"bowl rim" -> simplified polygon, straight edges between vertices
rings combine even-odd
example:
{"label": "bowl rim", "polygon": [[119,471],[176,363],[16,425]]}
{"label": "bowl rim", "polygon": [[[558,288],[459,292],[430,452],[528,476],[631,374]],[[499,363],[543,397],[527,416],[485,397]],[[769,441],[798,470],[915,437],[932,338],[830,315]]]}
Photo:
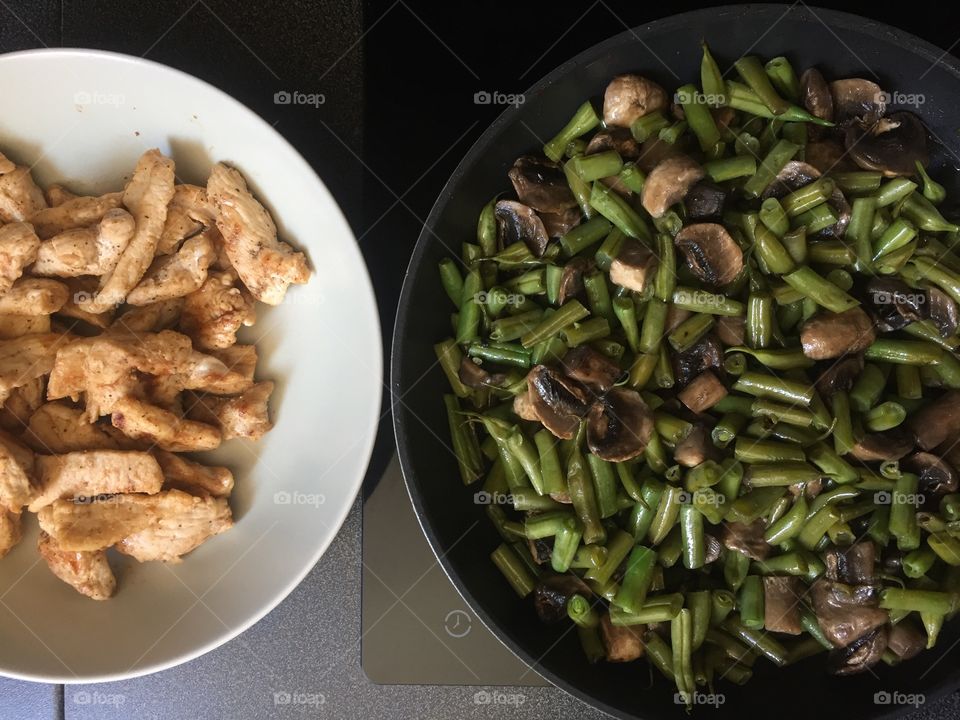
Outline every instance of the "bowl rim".
{"label": "bowl rim", "polygon": [[[504,632],[476,599],[453,568],[426,512],[421,489],[409,454],[406,429],[407,419],[398,398],[403,395],[401,359],[407,340],[405,330],[410,320],[411,275],[422,262],[433,236],[433,229],[453,195],[452,188],[477,161],[485,149],[520,112],[520,106],[510,106],[503,110],[471,146],[446,181],[425,221],[405,273],[392,337],[390,362],[391,410],[399,460],[406,487],[420,526],[440,566],[461,597],[491,634],[529,668],[558,688],[589,706],[615,717],[631,720],[637,716],[622,711],[581,690],[572,683],[547,668]],[[944,68],[960,82],[960,60],[938,46],[889,24],[851,13],[804,4],[800,7],[779,3],[762,4],[744,3],[702,8],[671,15],[622,31],[580,52],[545,74],[523,94],[531,97],[564,78],[567,73],[630,38],[640,39],[705,17],[718,18],[753,12],[779,15],[776,25],[791,12],[799,12],[801,17],[828,22],[832,25],[857,31],[889,42]],[[939,698],[960,686],[960,672],[955,677],[936,686],[927,696],[928,700]],[[899,716],[910,709],[900,706],[891,713],[878,712],[877,718]]]}
{"label": "bowl rim", "polygon": [[270,600],[242,622],[218,635],[215,639],[166,660],[146,664],[133,670],[76,677],[54,674],[42,675],[6,671],[0,668],[0,676],[31,682],[79,685],[133,679],[166,670],[188,662],[208,653],[242,634],[276,608],[309,574],[337,536],[355,503],[368,469],[381,420],[384,379],[382,331],[373,284],[354,231],[340,207],[322,179],[294,146],[259,114],[224,91],[199,77],[160,62],[119,52],[79,47],[39,48],[0,54],[0,64],[31,58],[59,58],[68,61],[80,58],[104,60],[136,67],[149,67],[212,95],[224,106],[224,113],[245,116],[288,152],[296,165],[296,172],[314,183],[316,191],[333,210],[332,222],[340,223],[350,241],[344,248],[349,260],[359,268],[357,280],[362,301],[359,311],[364,316],[364,327],[368,329],[376,351],[372,363],[377,382],[367,401],[366,413],[370,424],[363,430],[367,436],[357,450],[362,460],[362,471],[346,483],[348,501],[332,515],[330,523],[310,557],[285,585],[277,588]]}

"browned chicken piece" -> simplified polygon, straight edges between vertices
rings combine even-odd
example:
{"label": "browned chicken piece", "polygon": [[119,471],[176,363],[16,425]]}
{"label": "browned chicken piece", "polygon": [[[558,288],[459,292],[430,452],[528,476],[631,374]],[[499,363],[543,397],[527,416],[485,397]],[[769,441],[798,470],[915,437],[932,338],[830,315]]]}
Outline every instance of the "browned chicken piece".
{"label": "browned chicken piece", "polygon": [[0,294],[6,293],[21,276],[26,266],[35,261],[40,245],[40,241],[30,224],[25,222],[16,222],[0,226]]}
{"label": "browned chicken piece", "polygon": [[159,239],[165,223],[167,207],[174,194],[174,162],[155,149],[144,153],[139,160],[133,176],[123,193],[123,203],[136,221],[136,230],[112,271],[102,276],[100,289],[96,296],[89,301],[85,309],[93,313],[98,313],[124,302],[128,294],[141,279],[153,260]]}
{"label": "browned chicken piece", "polygon": [[156,259],[141,281],[127,296],[127,302],[132,305],[142,306],[169,299],[183,297],[199,289],[207,278],[207,270],[216,257],[214,245],[207,235],[198,235],[186,240],[175,254]]}
{"label": "browned chicken piece", "polygon": [[62,319],[66,318],[80,320],[94,327],[102,330],[112,323],[115,310],[111,308],[101,313],[93,313],[86,311],[84,303],[85,299],[93,296],[97,292],[98,281],[96,277],[84,276],[85,277],[65,278],[62,282],[67,286],[69,293],[67,302],[57,311],[57,316]]}
{"label": "browned chicken piece", "polygon": [[183,379],[178,375],[162,375],[158,376],[146,376],[142,382],[145,398],[151,404],[180,416],[184,416],[183,399]]}
{"label": "browned chicken piece", "polygon": [[27,384],[37,378],[51,372],[58,350],[66,347],[70,341],[70,336],[53,333],[27,335],[12,339],[0,341],[0,399],[5,400],[13,389]]}
{"label": "browned chicken piece", "polygon": [[44,404],[45,392],[45,378],[41,376],[34,379],[22,386],[12,390],[0,410],[0,428],[15,434],[20,434],[26,428],[31,417],[38,408]]}
{"label": "browned chicken piece", "polygon": [[50,315],[25,315],[3,314],[0,317],[0,340],[12,339],[31,334],[47,333],[51,331]]}
{"label": "browned chicken piece", "polygon": [[45,189],[44,194],[46,200],[49,207],[56,207],[79,196],[60,184],[52,184]]}
{"label": "browned chicken piece", "polygon": [[31,483],[31,477],[33,473],[34,457],[32,452],[7,433],[3,432],[0,436],[0,506],[17,512],[30,501],[33,491]]}
{"label": "browned chicken piece", "polygon": [[198,545],[209,537],[227,529],[233,524],[230,511],[225,498],[199,497],[173,489],[152,495],[132,494],[114,496],[110,501],[80,504],[67,500],[59,500],[41,510],[38,516],[41,529],[54,537],[61,548],[79,551],[93,551],[103,549],[133,538],[131,543],[118,549],[125,552],[136,549],[138,559],[147,559],[146,554],[151,539],[160,545],[155,551],[157,556],[179,550],[181,554]]}
{"label": "browned chicken piece", "polygon": [[137,225],[132,215],[122,208],[115,208],[106,212],[98,225],[70,229],[56,235],[40,244],[33,272],[39,275],[65,277],[74,277],[86,275],[102,275],[113,270],[134,234]]}
{"label": "browned chicken piece", "polygon": [[18,544],[22,537],[22,531],[21,514],[10,510],[4,507],[0,507],[0,558],[3,558],[12,548]]}
{"label": "browned chicken piece", "polygon": [[221,431],[215,426],[182,418],[171,412],[129,396],[117,400],[112,410],[111,421],[113,426],[131,438],[151,441],[162,449],[174,452],[186,452],[210,450],[219,446],[221,442]]}
{"label": "browned chicken piece", "polygon": [[190,460],[180,455],[157,449],[154,454],[163,472],[165,479],[165,487],[172,487],[193,494],[220,497],[228,497],[232,491],[234,484],[234,478],[232,472],[226,467],[204,465]]}
{"label": "browned chicken piece", "polygon": [[97,224],[111,210],[121,207],[123,195],[120,191],[98,196],[83,196],[74,198],[52,207],[41,210],[32,215],[29,219],[39,237],[44,240],[71,229],[85,227]]}
{"label": "browned chicken piece", "polygon": [[276,305],[282,301],[289,285],[306,283],[310,275],[305,256],[286,243],[278,240],[276,227],[269,213],[251,194],[243,177],[236,169],[218,163],[212,169],[207,185],[207,194],[216,213],[216,224],[224,240],[226,252],[243,283],[256,299],[267,304]]}
{"label": "browned chicken piece", "polygon": [[103,450],[118,449],[118,443],[107,431],[108,426],[87,422],[84,416],[84,411],[59,402],[48,402],[37,409],[29,419],[27,430],[23,436],[24,441],[37,452],[48,454],[60,454],[83,450]]}
{"label": "browned chicken piece", "polygon": [[221,395],[235,395],[244,392],[254,384],[254,375],[258,358],[257,350],[255,345],[244,345],[239,344],[223,349],[210,351],[210,355],[223,362],[228,369],[227,374],[217,378],[212,378],[202,386],[192,388],[198,391]]}
{"label": "browned chicken piece", "polygon": [[198,421],[215,425],[220,428],[224,441],[239,437],[256,440],[260,438],[273,427],[269,418],[268,405],[269,398],[275,386],[270,381],[257,384],[243,394],[236,397],[224,397],[193,395],[193,400],[188,401],[187,413],[190,418]]}
{"label": "browned chicken piece", "polygon": [[60,548],[52,537],[45,532],[40,532],[37,549],[54,575],[84,595],[96,600],[105,600],[110,598],[116,590],[116,579],[110,567],[104,550],[88,551],[67,551]]}
{"label": "browned chicken piece", "polygon": [[47,207],[47,203],[42,191],[34,182],[28,167],[16,165],[0,153],[0,223],[12,223],[26,221],[37,212]]}
{"label": "browned chicken piece", "polygon": [[180,322],[181,330],[191,337],[198,348],[208,350],[226,348],[236,344],[236,334],[240,327],[254,325],[256,314],[253,298],[242,288],[236,286],[237,276],[232,270],[220,273],[211,273],[200,288],[186,297]]}
{"label": "browned chicken piece", "polygon": [[57,455],[39,455],[36,459],[36,493],[27,508],[33,513],[59,499],[93,498],[97,496],[120,493],[138,493],[153,494],[159,492],[163,483],[163,475],[159,465],[153,456],[144,452],[113,450],[86,450]]}
{"label": "browned chicken piece", "polygon": [[184,303],[184,298],[174,298],[142,306],[131,308],[116,318],[109,328],[108,332],[124,332],[136,334],[147,333],[153,333],[172,328],[179,320]]}
{"label": "browned chicken piece", "polygon": [[68,287],[64,284],[55,280],[39,278],[22,278],[14,283],[12,287],[0,298],[0,314],[29,315],[48,315],[59,311],[67,302],[70,294]]}
{"label": "browned chicken piece", "polygon": [[189,184],[175,185],[173,198],[168,206],[165,224],[157,248],[157,255],[166,255],[174,253],[182,242],[203,232],[214,223],[213,214],[207,202],[206,191],[203,187]]}
{"label": "browned chicken piece", "polygon": [[232,270],[232,265],[226,251],[226,247],[222,236],[215,224],[211,224],[204,233],[210,238],[214,245],[216,252],[216,258],[210,268],[221,271],[226,270]]}

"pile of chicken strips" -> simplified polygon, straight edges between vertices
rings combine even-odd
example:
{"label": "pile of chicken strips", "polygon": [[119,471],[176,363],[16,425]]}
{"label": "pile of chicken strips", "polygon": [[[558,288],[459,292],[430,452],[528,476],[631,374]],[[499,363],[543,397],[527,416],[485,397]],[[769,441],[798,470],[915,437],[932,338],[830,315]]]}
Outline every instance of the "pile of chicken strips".
{"label": "pile of chicken strips", "polygon": [[38,187],[29,170],[0,155],[0,524],[0,558],[21,541],[26,513],[35,513],[40,524],[38,551],[56,576],[90,598],[107,599],[117,590],[107,551],[112,548],[139,561],[175,562],[207,540],[233,526],[229,499],[235,481],[229,468],[201,464],[191,454],[214,449],[232,438],[258,439],[272,427],[267,407],[274,383],[255,380],[257,348],[237,341],[237,332],[256,321],[256,303],[281,304],[289,285],[307,283],[310,273],[305,256],[277,238],[275,223],[236,169],[217,163],[204,187],[178,182],[173,161],[154,149],[142,154],[125,188],[98,197],[76,195],[62,186]]}

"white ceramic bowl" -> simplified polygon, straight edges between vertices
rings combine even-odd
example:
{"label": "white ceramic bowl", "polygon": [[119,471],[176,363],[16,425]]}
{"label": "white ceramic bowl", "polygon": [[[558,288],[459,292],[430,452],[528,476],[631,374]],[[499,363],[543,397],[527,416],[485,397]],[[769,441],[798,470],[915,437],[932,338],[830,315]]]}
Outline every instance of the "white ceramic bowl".
{"label": "white ceramic bowl", "polygon": [[307,253],[315,273],[309,285],[292,287],[284,304],[273,309],[258,305],[259,322],[241,339],[258,344],[261,359],[257,376],[278,383],[271,403],[276,427],[258,443],[229,442],[210,456],[234,469],[238,482],[232,501],[236,522],[234,529],[212,539],[177,564],[139,563],[121,555],[114,564],[119,583],[117,596],[105,602],[90,601],[54,577],[37,554],[35,517],[22,543],[0,562],[0,675],[47,682],[93,682],[142,675],[192,659],[239,634],[276,606],[312,568],[338,531],[360,487],[377,428],[382,386],[381,340],[373,291],[354,236],[328,191],[303,158],[263,120],[224,93],[189,75],[142,59],[91,50],[49,50],[0,55],[3,107],[0,111],[0,149],[18,162],[31,165],[38,183],[62,182],[86,194],[120,189],[142,151],[156,146],[174,158],[179,180],[204,184],[212,162],[226,161],[241,169],[257,197],[271,210],[283,237]]}

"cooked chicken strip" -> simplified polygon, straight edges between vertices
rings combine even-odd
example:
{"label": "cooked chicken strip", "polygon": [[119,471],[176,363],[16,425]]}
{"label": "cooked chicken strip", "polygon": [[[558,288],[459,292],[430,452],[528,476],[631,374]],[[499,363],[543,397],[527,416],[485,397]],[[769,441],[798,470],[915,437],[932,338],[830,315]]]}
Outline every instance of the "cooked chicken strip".
{"label": "cooked chicken strip", "polygon": [[25,315],[3,314],[0,317],[0,340],[5,340],[20,337],[24,335],[43,333],[49,333],[51,329],[50,315]]}
{"label": "cooked chicken strip", "polygon": [[127,302],[132,305],[142,306],[168,299],[183,297],[195,291],[202,286],[207,278],[207,268],[216,259],[215,249],[211,240],[205,235],[198,235],[192,238],[187,239],[175,254],[157,259],[140,282],[127,296]]}
{"label": "cooked chicken strip", "polygon": [[0,410],[0,428],[15,434],[20,434],[27,426],[30,418],[39,407],[44,404],[45,390],[45,378],[41,376],[34,379],[22,386],[12,390]]}
{"label": "cooked chicken strip", "polygon": [[0,438],[0,506],[17,512],[30,501],[33,491],[30,479],[33,473],[34,457],[32,452],[6,433],[1,433]]}
{"label": "cooked chicken strip", "polygon": [[31,315],[48,315],[60,310],[69,298],[69,289],[65,284],[51,279],[35,278],[28,278],[17,280],[13,285],[4,295],[0,296],[0,314]]}
{"label": "cooked chicken strip", "polygon": [[67,230],[54,236],[40,245],[33,271],[36,275],[71,277],[86,275],[103,275],[113,270],[133,236],[136,226],[133,216],[121,207],[107,211],[98,225]]}
{"label": "cooked chicken strip", "polygon": [[142,562],[154,560],[173,563],[181,562],[182,556],[195,549],[209,538],[225,531],[233,525],[231,513],[225,498],[206,497],[203,505],[195,505],[188,510],[169,515],[161,515],[156,523],[145,529],[130,535],[119,542],[115,547],[119,552],[127,554]]}
{"label": "cooked chicken strip", "polygon": [[41,532],[38,541],[38,550],[55,576],[73,587],[82,594],[96,600],[105,600],[110,598],[116,590],[116,579],[110,567],[104,550],[88,551],[67,551],[60,548],[52,537],[45,532]]}
{"label": "cooked chicken strip", "polygon": [[162,449],[174,452],[185,452],[209,450],[218,447],[221,442],[221,432],[217,427],[196,421],[182,419],[177,414],[129,396],[120,399],[114,403],[111,418],[112,425],[131,438],[149,440]]}
{"label": "cooked chicken strip", "polygon": [[175,185],[174,195],[169,205],[165,224],[157,248],[157,255],[166,255],[174,253],[182,242],[203,232],[214,223],[213,213],[208,204],[205,188],[188,184]]}
{"label": "cooked chicken strip", "polygon": [[216,497],[228,497],[232,491],[234,484],[234,476],[228,468],[217,466],[208,466],[189,460],[183,456],[157,449],[154,454],[163,472],[165,479],[165,487],[169,486],[192,494],[209,495]]}
{"label": "cooked chicken strip", "polygon": [[22,438],[35,451],[48,454],[60,454],[83,450],[97,450],[118,449],[118,443],[101,424],[87,422],[83,411],[58,402],[49,402],[38,408],[29,419],[27,429]]}
{"label": "cooked chicken strip", "polygon": [[215,425],[219,427],[225,440],[239,437],[257,440],[272,428],[268,410],[268,400],[274,388],[273,382],[261,382],[237,397],[220,397],[201,395],[192,395],[193,399],[187,402],[187,413],[190,418],[198,421]]}
{"label": "cooked chicken strip", "polygon": [[52,184],[45,189],[44,195],[49,207],[56,207],[79,196],[60,184]]}
{"label": "cooked chicken strip", "polygon": [[168,490],[152,495],[131,494],[114,496],[109,502],[79,504],[66,500],[59,500],[41,510],[38,516],[41,529],[50,534],[61,548],[79,551],[94,551],[112,546],[147,529],[153,529],[165,537],[160,541],[174,545],[187,539],[195,540],[194,547],[208,537],[229,528],[232,524],[230,510],[225,499],[208,497],[203,498],[176,490]]}
{"label": "cooked chicken strip", "polygon": [[35,261],[40,245],[40,241],[30,224],[25,222],[17,222],[6,225],[0,226],[0,295],[6,293],[21,276],[26,266]]}
{"label": "cooked chicken strip", "polygon": [[6,399],[14,388],[25,385],[31,381],[52,371],[57,351],[69,345],[70,337],[54,333],[26,335],[18,338],[0,341],[0,399]]}
{"label": "cooked chicken strip", "polygon": [[28,510],[35,512],[59,499],[91,498],[95,496],[122,493],[138,493],[153,494],[159,491],[163,483],[163,475],[159,465],[153,456],[144,452],[112,450],[89,450],[73,452],[55,456],[41,455],[36,457],[36,494],[28,506]]}
{"label": "cooked chicken strip", "polygon": [[4,507],[0,507],[0,558],[3,558],[14,546],[18,544],[22,537],[22,518],[20,513],[14,512]]}
{"label": "cooked chicken strip", "polygon": [[64,278],[62,282],[67,286],[69,293],[67,301],[57,312],[58,317],[80,320],[96,328],[103,329],[111,324],[116,310],[111,308],[101,313],[92,313],[87,311],[84,303],[85,299],[91,297],[96,293],[98,285],[97,278],[89,276]]}
{"label": "cooked chicken strip", "polygon": [[240,327],[254,325],[256,314],[253,298],[242,288],[235,285],[239,278],[233,270],[220,273],[212,273],[200,288],[186,297],[180,322],[181,330],[191,337],[198,348],[208,350],[226,348],[236,344],[236,334]]}
{"label": "cooked chicken strip", "polygon": [[167,207],[174,194],[174,162],[155,149],[142,154],[133,176],[123,195],[123,203],[136,220],[136,230],[112,272],[104,275],[97,295],[89,301],[86,308],[89,312],[98,313],[124,302],[127,295],[141,279],[153,260],[166,217]]}
{"label": "cooked chicken strip", "polygon": [[41,210],[28,218],[39,237],[44,240],[71,229],[85,227],[97,224],[110,210],[121,207],[124,193],[116,192],[100,196],[84,196],[73,198],[53,207]]}
{"label": "cooked chicken strip", "polygon": [[305,256],[286,243],[278,240],[276,227],[267,210],[252,196],[242,175],[235,169],[218,162],[212,169],[207,185],[207,194],[216,212],[216,224],[223,237],[227,254],[244,284],[255,298],[270,305],[277,305],[282,301],[288,287],[291,283],[307,283],[310,273]]}
{"label": "cooked chicken strip", "polygon": [[41,190],[34,182],[28,167],[15,165],[0,153],[0,217],[0,222],[7,223],[27,221],[31,216],[47,207],[47,203]]}

